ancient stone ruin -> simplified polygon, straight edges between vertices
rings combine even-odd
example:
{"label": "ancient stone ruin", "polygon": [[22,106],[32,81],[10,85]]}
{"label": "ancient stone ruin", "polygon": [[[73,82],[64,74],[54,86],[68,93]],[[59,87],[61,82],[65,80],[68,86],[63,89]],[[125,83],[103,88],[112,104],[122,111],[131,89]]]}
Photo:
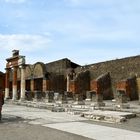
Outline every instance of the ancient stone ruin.
{"label": "ancient stone ruin", "polygon": [[[125,121],[129,115],[133,117],[137,115],[133,114],[116,112],[116,110],[130,109],[129,101],[138,100],[140,95],[140,56],[131,57],[104,62],[83,66],[81,66],[73,62],[66,58],[49,63],[36,62],[35,64],[27,64],[25,60],[25,56],[20,55],[18,50],[13,50],[13,53],[11,57],[6,59],[6,73],[0,73],[0,82],[5,94],[5,100],[9,101],[13,103],[22,104],[26,104],[26,106],[30,106],[49,109],[56,112],[62,112],[66,111],[72,114],[79,114],[82,116],[95,120],[100,120],[105,121],[118,122]],[[103,110],[111,110],[111,112],[103,112]],[[111,104],[107,104],[106,100],[109,100]],[[99,110],[101,111],[94,111]]]}
{"label": "ancient stone ruin", "polygon": [[89,102],[89,104],[95,102],[100,106],[104,105],[103,100],[110,100],[114,98],[120,102],[124,102],[125,94],[128,100],[138,100],[140,91],[140,73],[139,69],[140,65],[140,56],[131,57],[127,58],[114,60],[100,63],[83,66],[81,66],[73,62],[66,58],[60,60],[45,64],[41,62],[38,62],[32,65],[30,64],[26,64],[25,57],[19,54],[19,50],[13,50],[12,57],[6,59],[7,63],[6,64],[6,73],[2,74],[5,78],[5,84],[6,85],[2,84],[4,89],[5,86],[5,99],[12,99],[13,101],[17,100],[22,101],[28,100],[29,101],[35,101],[56,102],[67,103],[68,98],[69,99],[73,100],[75,104],[85,104],[85,101]]}

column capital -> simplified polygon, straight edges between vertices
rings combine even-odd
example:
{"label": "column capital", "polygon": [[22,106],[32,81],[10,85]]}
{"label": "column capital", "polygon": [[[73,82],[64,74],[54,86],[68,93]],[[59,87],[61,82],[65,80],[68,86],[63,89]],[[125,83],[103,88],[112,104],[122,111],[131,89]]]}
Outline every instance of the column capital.
{"label": "column capital", "polygon": [[26,65],[24,64],[22,65],[20,65],[19,68],[24,69],[26,68]]}
{"label": "column capital", "polygon": [[8,71],[12,68],[5,68],[6,71]]}

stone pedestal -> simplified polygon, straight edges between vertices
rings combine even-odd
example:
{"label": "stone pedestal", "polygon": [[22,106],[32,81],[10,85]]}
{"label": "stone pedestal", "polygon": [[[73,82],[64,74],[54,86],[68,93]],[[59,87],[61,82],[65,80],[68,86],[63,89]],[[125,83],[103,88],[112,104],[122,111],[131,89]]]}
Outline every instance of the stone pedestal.
{"label": "stone pedestal", "polygon": [[128,103],[128,99],[126,94],[125,91],[117,91],[116,105],[116,107],[121,108],[130,108],[130,105]]}
{"label": "stone pedestal", "polygon": [[34,101],[42,101],[42,96],[41,91],[34,91]]}
{"label": "stone pedestal", "polygon": [[54,102],[54,92],[52,91],[46,91],[46,93],[45,102],[50,103]]}
{"label": "stone pedestal", "polygon": [[92,101],[91,106],[100,107],[105,106],[105,103],[103,101],[103,95],[101,94],[96,94],[96,93],[92,95]]}
{"label": "stone pedestal", "polygon": [[63,104],[64,104],[68,103],[67,96],[67,92],[64,92],[64,93],[60,95],[60,103]]}
{"label": "stone pedestal", "polygon": [[92,92],[91,91],[87,91],[86,94],[86,101],[89,101],[89,103],[92,99]]}
{"label": "stone pedestal", "polygon": [[57,92],[55,92],[54,95],[54,101],[57,102],[58,102],[59,98],[59,95],[61,95]]}
{"label": "stone pedestal", "polygon": [[91,100],[92,99],[91,101],[93,102],[96,102],[96,92],[93,91],[92,94]]}
{"label": "stone pedestal", "polygon": [[75,100],[74,104],[79,105],[84,105],[85,104],[83,100],[83,98],[81,94],[75,94]]}
{"label": "stone pedestal", "polygon": [[33,92],[29,91],[26,91],[25,94],[25,99],[29,101],[32,101],[33,99]]}

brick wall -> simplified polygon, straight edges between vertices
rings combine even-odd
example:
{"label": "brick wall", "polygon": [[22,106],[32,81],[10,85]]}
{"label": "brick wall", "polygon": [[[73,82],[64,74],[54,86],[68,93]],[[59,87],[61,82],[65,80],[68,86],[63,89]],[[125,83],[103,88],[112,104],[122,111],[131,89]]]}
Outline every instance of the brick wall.
{"label": "brick wall", "polygon": [[113,94],[112,90],[111,81],[110,74],[108,73],[104,74],[103,74],[99,76],[99,77],[94,80],[91,80],[90,85],[90,89],[91,91],[95,91],[97,95],[98,94],[103,94],[103,99],[112,99],[113,98]]}
{"label": "brick wall", "polygon": [[125,91],[125,92],[127,96],[130,100],[137,100],[138,98],[138,92],[137,85],[136,81],[137,83],[136,77],[132,77],[125,80],[122,80],[118,82],[117,82],[116,87],[117,91],[121,90],[119,91]]}
{"label": "brick wall", "polygon": [[90,89],[90,75],[89,71],[81,71],[77,73],[76,72],[76,76],[75,79],[70,81],[70,91],[71,91],[76,94],[82,94],[84,99],[86,98],[86,91],[89,91]]}
{"label": "brick wall", "polygon": [[[86,66],[84,66],[84,69],[88,69],[90,72],[90,79],[93,80],[100,76],[101,75],[108,72],[110,73],[111,81],[112,85],[113,93],[116,94],[116,89],[115,91],[116,85],[116,83],[123,79],[128,79],[126,78],[131,77],[135,75],[136,75],[137,78],[140,78],[140,56],[133,56],[135,57],[130,57],[126,58],[113,60],[99,63],[93,64]],[[138,81],[137,79],[137,83],[140,83],[139,81],[140,81],[139,79]],[[79,69],[81,68],[77,68],[77,72]],[[140,87],[140,84],[138,84],[138,87]],[[140,94],[140,89],[139,92]]]}

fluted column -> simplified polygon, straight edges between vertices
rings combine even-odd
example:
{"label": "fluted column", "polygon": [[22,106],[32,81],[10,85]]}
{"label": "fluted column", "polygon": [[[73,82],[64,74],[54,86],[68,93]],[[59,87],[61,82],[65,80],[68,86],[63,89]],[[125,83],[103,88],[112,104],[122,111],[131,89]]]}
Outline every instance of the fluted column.
{"label": "fluted column", "polygon": [[17,67],[14,67],[13,70],[13,95],[12,100],[16,100],[17,98]]}
{"label": "fluted column", "polygon": [[25,66],[21,66],[21,95],[20,99],[21,101],[25,100]]}
{"label": "fluted column", "polygon": [[6,68],[6,72],[5,83],[5,99],[8,99],[9,97],[9,70],[10,69]]}

